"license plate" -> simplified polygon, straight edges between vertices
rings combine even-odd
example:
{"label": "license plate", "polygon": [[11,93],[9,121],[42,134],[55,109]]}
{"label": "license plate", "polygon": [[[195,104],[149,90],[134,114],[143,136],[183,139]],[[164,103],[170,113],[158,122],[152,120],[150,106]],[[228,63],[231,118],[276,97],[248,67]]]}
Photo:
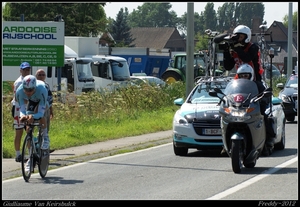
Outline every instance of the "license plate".
{"label": "license plate", "polygon": [[206,135],[221,135],[222,133],[221,129],[203,129],[203,134]]}

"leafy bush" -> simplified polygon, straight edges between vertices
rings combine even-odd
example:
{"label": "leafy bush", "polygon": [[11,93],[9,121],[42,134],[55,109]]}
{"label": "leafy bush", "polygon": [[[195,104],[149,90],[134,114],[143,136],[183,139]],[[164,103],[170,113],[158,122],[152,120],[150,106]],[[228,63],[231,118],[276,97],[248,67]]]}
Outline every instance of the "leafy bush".
{"label": "leafy bush", "polygon": [[[177,82],[163,88],[151,86],[146,84],[139,86],[130,86],[126,88],[121,88],[113,92],[104,91],[100,92],[91,92],[76,96],[71,94],[67,94],[68,100],[75,99],[75,101],[70,101],[65,103],[59,102],[57,93],[53,91],[54,97],[53,108],[54,112],[54,116],[51,121],[49,135],[51,142],[51,148],[59,149],[93,143],[106,140],[129,136],[137,135],[159,131],[168,130],[172,129],[172,119],[174,114],[178,107],[173,104],[174,99],[180,97],[184,97],[185,89],[185,84],[181,82]],[[11,93],[9,96],[3,99],[3,158],[15,157],[14,142],[14,130],[12,127],[13,119],[11,115]]]}

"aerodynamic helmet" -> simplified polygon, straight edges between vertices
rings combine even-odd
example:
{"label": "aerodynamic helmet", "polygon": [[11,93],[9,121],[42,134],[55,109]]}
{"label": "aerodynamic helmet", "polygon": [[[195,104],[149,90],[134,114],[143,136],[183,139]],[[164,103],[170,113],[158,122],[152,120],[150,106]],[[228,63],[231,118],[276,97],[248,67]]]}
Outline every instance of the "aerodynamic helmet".
{"label": "aerodynamic helmet", "polygon": [[245,34],[246,36],[245,40],[244,41],[245,43],[249,43],[251,39],[251,32],[250,28],[244,25],[240,25],[238,26],[233,30],[233,34]]}
{"label": "aerodynamic helmet", "polygon": [[30,92],[34,90],[35,90],[36,86],[36,77],[32,75],[28,75],[26,76],[25,76],[22,83],[23,87],[24,90]]}
{"label": "aerodynamic helmet", "polygon": [[238,69],[237,72],[238,78],[242,78],[248,75],[249,76],[245,78],[247,78],[252,81],[253,81],[254,77],[254,71],[253,69],[249,64],[245,63],[246,64],[242,64]]}

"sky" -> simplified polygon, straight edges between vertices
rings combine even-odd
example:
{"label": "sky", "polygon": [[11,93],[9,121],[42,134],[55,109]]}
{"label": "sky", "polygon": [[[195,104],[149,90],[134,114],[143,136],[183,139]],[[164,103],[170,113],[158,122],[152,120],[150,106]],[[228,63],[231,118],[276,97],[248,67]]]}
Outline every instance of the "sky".
{"label": "sky", "polygon": [[[277,21],[282,22],[285,15],[288,15],[289,11],[289,2],[262,2],[265,6],[265,13],[264,18],[267,22],[267,26],[269,27],[274,21]],[[107,2],[105,7],[104,8],[107,17],[111,17],[111,18],[115,19],[117,15],[121,8],[123,8],[127,7],[129,12],[130,13],[139,6],[140,6],[145,2]],[[174,10],[177,14],[179,17],[184,14],[187,10],[187,2],[171,2],[172,6],[172,8],[168,11]],[[194,12],[198,12],[200,14],[204,9],[207,3],[208,2],[194,2]],[[222,6],[225,2],[213,2],[215,11],[217,11],[218,7]],[[298,3],[293,1],[292,5],[293,9],[292,7],[293,12],[298,11]]]}

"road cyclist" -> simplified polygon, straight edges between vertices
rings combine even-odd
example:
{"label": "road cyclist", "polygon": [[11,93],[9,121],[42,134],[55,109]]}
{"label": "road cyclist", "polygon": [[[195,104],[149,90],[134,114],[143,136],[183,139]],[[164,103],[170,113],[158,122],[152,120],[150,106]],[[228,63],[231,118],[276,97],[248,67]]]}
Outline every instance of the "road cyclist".
{"label": "road cyclist", "polygon": [[34,121],[38,121],[41,128],[38,137],[41,137],[41,147],[40,145],[41,150],[45,150],[49,155],[49,146],[50,142],[48,134],[45,113],[47,102],[48,92],[43,81],[38,81],[34,75],[28,75],[24,77],[21,85],[17,89],[15,97],[20,106],[20,122],[26,123],[26,129],[27,133],[24,142],[25,146],[23,146],[22,151],[22,157],[21,161],[22,165],[22,170],[24,167],[24,172],[29,172],[29,176],[34,164],[32,159],[27,159],[26,163],[24,163],[25,159],[24,158],[24,147],[29,149],[30,152],[32,152],[32,144],[30,140],[28,145],[27,142],[30,136],[30,126]]}

